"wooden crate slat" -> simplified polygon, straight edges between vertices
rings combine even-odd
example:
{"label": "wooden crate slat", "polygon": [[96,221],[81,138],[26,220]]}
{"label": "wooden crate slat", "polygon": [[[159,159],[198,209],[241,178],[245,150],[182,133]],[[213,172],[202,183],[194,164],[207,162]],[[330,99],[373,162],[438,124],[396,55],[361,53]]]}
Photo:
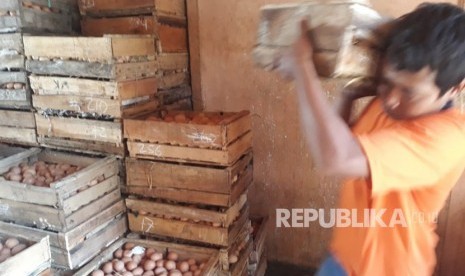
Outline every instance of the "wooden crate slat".
{"label": "wooden crate slat", "polygon": [[171,72],[169,73],[161,73],[157,74],[158,83],[159,89],[169,89],[185,85],[187,85],[190,83],[189,74],[188,72]]}
{"label": "wooden crate slat", "polygon": [[21,183],[4,180],[3,177],[0,177],[0,198],[3,198],[15,201],[41,204],[51,206],[58,206],[59,200],[57,194],[52,190],[47,188],[34,186],[32,185]]}
{"label": "wooden crate slat", "polygon": [[127,242],[142,246],[149,248],[154,248],[160,252],[176,252],[182,258],[192,257],[198,261],[207,261],[202,275],[209,276],[216,276],[218,272],[218,258],[216,250],[207,248],[197,247],[180,244],[152,241],[132,239],[120,239],[106,249],[98,256],[74,274],[76,276],[87,276],[97,269],[105,262],[113,258],[113,253]]}
{"label": "wooden crate slat", "polygon": [[249,132],[230,145],[226,150],[220,150],[197,148],[193,148],[182,146],[178,146],[159,144],[154,144],[128,141],[127,143],[129,152],[131,157],[146,159],[168,161],[187,162],[203,164],[217,164],[227,166],[231,165],[250,150],[252,143],[252,134]]}
{"label": "wooden crate slat", "polygon": [[69,95],[91,97],[114,98],[118,97],[117,83],[115,82],[73,78],[61,77],[38,76],[34,75],[29,77],[31,87],[36,95]]}
{"label": "wooden crate slat", "polygon": [[11,127],[23,128],[30,129],[34,129],[36,126],[34,115],[32,112],[23,111],[1,110],[0,111],[0,126]]}
{"label": "wooden crate slat", "polygon": [[189,58],[188,53],[162,53],[158,55],[157,56],[158,66],[159,70],[167,71],[180,70],[187,70],[189,67]]}
{"label": "wooden crate slat", "polygon": [[121,123],[115,122],[108,122],[102,121],[71,118],[51,117],[53,116],[45,117],[36,113],[37,135],[56,137],[54,138],[65,138],[87,140],[93,141],[96,140],[103,142],[109,142],[118,144],[122,143],[122,128]]}
{"label": "wooden crate slat", "polygon": [[104,79],[119,81],[134,80],[152,77],[156,76],[157,66],[157,61],[138,62],[111,64],[92,63],[77,61],[49,61],[27,60],[26,65],[27,70],[35,74],[42,75],[46,75],[82,77]]}
{"label": "wooden crate slat", "polygon": [[112,154],[120,156],[126,156],[124,145],[120,144],[108,143],[95,141],[83,140],[68,140],[63,138],[59,138],[42,136],[38,136],[37,139],[40,145],[46,147],[55,149],[68,150],[72,149],[73,151],[77,152],[94,154],[97,153],[105,153]]}
{"label": "wooden crate slat", "polygon": [[5,142],[17,144],[30,145],[34,146],[38,144],[37,139],[37,137],[35,129],[24,128],[8,127],[0,126],[0,141]]}
{"label": "wooden crate slat", "polygon": [[195,223],[172,220],[170,220],[148,215],[136,215],[130,212],[128,213],[129,229],[133,232],[152,235],[168,237],[219,246],[230,246],[248,219],[249,209],[247,205],[246,205],[241,212],[240,216],[235,223],[228,228],[216,227]]}
{"label": "wooden crate slat", "polygon": [[133,81],[126,81],[117,83],[117,88],[119,93],[119,97],[123,100],[144,96],[149,95],[155,95],[157,92],[157,82],[156,78],[149,78]]}
{"label": "wooden crate slat", "polygon": [[94,186],[89,188],[75,196],[64,200],[63,205],[63,209],[65,214],[70,214],[76,211],[80,208],[90,203],[99,198],[105,194],[119,187],[119,176],[116,175]]}
{"label": "wooden crate slat", "polygon": [[26,149],[19,147],[14,147],[4,144],[0,144],[0,174],[3,174],[7,172],[11,166],[15,166],[20,164],[24,160],[31,156],[35,155],[42,150],[38,148],[34,148]]}
{"label": "wooden crate slat", "polygon": [[79,5],[80,11],[82,15],[100,16],[130,15],[149,14],[153,13],[160,18],[176,19],[181,18],[181,19],[186,17],[186,8],[183,0],[123,0],[118,1],[106,0],[79,0]]}
{"label": "wooden crate slat", "polygon": [[119,189],[117,189],[97,200],[80,209],[69,216],[65,218],[67,228],[64,230],[68,230],[73,228],[85,221],[91,217],[97,212],[101,210],[115,202],[121,198],[121,194]]}
{"label": "wooden crate slat", "polygon": [[14,33],[10,34],[0,34],[0,70],[21,69],[25,69],[25,64],[24,47],[23,45],[22,34],[18,33]]}

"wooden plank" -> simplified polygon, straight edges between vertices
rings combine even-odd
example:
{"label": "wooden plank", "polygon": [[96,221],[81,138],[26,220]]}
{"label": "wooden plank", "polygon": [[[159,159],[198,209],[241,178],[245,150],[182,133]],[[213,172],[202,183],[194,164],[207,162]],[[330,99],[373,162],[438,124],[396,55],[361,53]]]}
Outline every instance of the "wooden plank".
{"label": "wooden plank", "polygon": [[248,206],[244,207],[238,220],[228,228],[208,226],[203,224],[164,219],[148,215],[136,215],[133,213],[128,213],[129,229],[134,232],[152,235],[168,237],[207,244],[218,246],[229,246],[233,243],[234,239],[242,228],[245,223],[248,216]]}
{"label": "wooden plank", "polygon": [[117,144],[122,144],[122,127],[120,123],[116,122],[109,122],[93,120],[71,118],[51,117],[47,117],[37,114],[36,117],[37,131],[38,135],[55,137],[56,138],[65,138],[87,140],[93,141],[97,140],[101,142],[109,142]]}
{"label": "wooden plank", "polygon": [[234,219],[239,215],[240,211],[246,203],[247,197],[244,193],[239,200],[232,206],[225,211],[215,211],[197,208],[194,206],[182,206],[171,204],[158,203],[153,201],[133,199],[126,199],[126,204],[128,209],[134,212],[147,212],[153,215],[161,215],[192,220],[196,220],[211,223],[219,223],[223,227],[228,227],[232,224]]}
{"label": "wooden plank", "polygon": [[122,0],[118,1],[108,0],[80,0],[79,3],[80,10],[82,15],[95,16],[93,17],[116,16],[124,16],[133,15],[150,14],[154,13],[159,18],[176,19],[185,18],[185,8],[183,0]]}
{"label": "wooden plank", "polygon": [[265,275],[267,268],[267,260],[265,255],[264,257],[260,262],[257,269],[253,275],[256,276],[265,276]]}
{"label": "wooden plank", "polygon": [[36,131],[34,129],[22,128],[10,127],[6,127],[0,126],[0,141],[4,142],[8,142],[16,144],[30,145],[34,145],[33,146],[38,144],[37,139]]}
{"label": "wooden plank", "polygon": [[75,212],[71,215],[66,218],[66,228],[62,231],[66,231],[71,229],[82,223],[92,217],[101,210],[109,206],[113,203],[121,199],[120,189],[115,189],[115,190],[104,196],[98,200],[95,201],[82,208]]}
{"label": "wooden plank", "polygon": [[158,85],[159,89],[168,89],[181,86],[184,85],[188,85],[189,83],[189,73],[187,72],[172,72],[170,73],[161,73],[157,74],[158,81]]}
{"label": "wooden plank", "polygon": [[189,58],[188,53],[162,53],[158,55],[157,54],[158,68],[160,70],[168,71],[179,70],[188,70],[189,64]]}
{"label": "wooden plank", "polygon": [[157,49],[159,53],[181,52],[183,53],[188,51],[187,32],[185,27],[180,27],[164,24],[159,24],[156,29],[156,33],[154,33],[158,36],[157,45]]}
{"label": "wooden plank", "polygon": [[50,255],[49,242],[47,236],[41,240],[41,241],[30,246],[16,255],[9,258],[0,264],[0,275],[35,275],[40,272],[50,267]]}
{"label": "wooden plank", "polygon": [[123,34],[154,35],[156,27],[155,26],[157,23],[153,16],[134,16],[130,17],[102,18],[97,19],[88,17],[83,18],[81,21],[81,27],[83,35],[88,36],[93,36],[97,37],[109,34]]}
{"label": "wooden plank", "polygon": [[117,93],[119,89],[116,87],[120,84],[115,82],[84,79],[61,77],[55,77],[31,75],[29,78],[31,87],[36,95],[68,95],[90,97],[117,98],[118,94]]}
{"label": "wooden plank", "polygon": [[218,272],[218,258],[216,250],[207,248],[197,247],[180,244],[162,242],[158,241],[152,241],[132,239],[120,239],[106,249],[98,256],[74,274],[76,276],[86,276],[90,274],[104,263],[113,258],[113,253],[120,248],[126,243],[133,243],[139,246],[142,246],[146,248],[154,248],[159,252],[174,252],[178,254],[181,259],[193,258],[197,261],[206,263],[202,272],[206,276],[217,276]]}
{"label": "wooden plank", "polygon": [[0,126],[14,127],[21,128],[30,129],[34,129],[36,126],[34,115],[32,112],[22,111],[0,110]]}
{"label": "wooden plank", "polygon": [[13,201],[4,199],[0,199],[0,219],[4,221],[12,221],[19,224],[29,226],[35,226],[39,228],[52,230],[59,231],[65,228],[64,222],[64,218],[59,210],[52,208],[34,204]]}
{"label": "wooden plank", "polygon": [[33,105],[36,109],[41,110],[53,109],[58,110],[68,110],[77,112],[90,113],[95,113],[101,115],[107,115],[116,118],[122,118],[122,113],[121,102],[118,100],[109,99],[93,97],[94,96],[86,97],[77,96],[57,95],[33,95]]}
{"label": "wooden plank", "polygon": [[4,180],[4,178],[0,176],[0,198],[8,199],[13,201],[31,203],[46,205],[51,206],[57,206],[59,201],[56,193],[52,190],[48,188],[43,187],[39,187],[28,184],[10,181]]}
{"label": "wooden plank", "polygon": [[148,62],[135,62],[119,64],[116,64],[114,70],[114,76],[112,76],[112,79],[120,81],[133,80],[148,78],[156,76],[157,68],[157,61],[150,61]]}
{"label": "wooden plank", "polygon": [[197,148],[192,148],[188,147],[158,144],[156,145],[147,143],[127,141],[127,145],[131,157],[154,160],[166,161],[187,162],[201,164],[213,164],[225,166],[230,166],[251,149],[252,143],[252,136],[249,131],[235,142],[228,146],[226,150],[221,150]]}
{"label": "wooden plank", "polygon": [[120,156],[125,156],[126,154],[125,146],[122,144],[107,143],[103,142],[84,140],[68,140],[65,138],[56,138],[52,137],[38,136],[37,139],[40,145],[45,147],[54,148],[52,149],[71,150],[77,152],[94,154],[99,153],[112,154]]}
{"label": "wooden plank", "polygon": [[146,56],[155,56],[155,46],[153,38],[149,37],[131,36],[133,37],[123,36],[117,36],[111,37],[113,56],[116,57]]}
{"label": "wooden plank", "polygon": [[[11,147],[1,144],[1,154],[3,157],[0,161],[0,174],[4,174],[8,171],[10,167],[19,165],[20,163],[29,158],[38,154],[41,150],[42,149],[36,148],[32,148],[27,150],[22,148],[12,148],[15,150],[11,152],[7,149]],[[9,153],[7,158],[5,152]]]}
{"label": "wooden plank", "polygon": [[34,74],[45,75],[67,76],[79,77],[83,77],[105,79],[115,79],[114,72],[114,68],[111,64],[92,63],[76,61],[49,61],[27,60],[26,65],[27,70]]}
{"label": "wooden plank", "polygon": [[22,41],[22,34],[18,33],[14,33],[10,34],[0,34],[0,70],[21,69],[25,69],[25,62],[24,49]]}
{"label": "wooden plank", "polygon": [[104,81],[84,79],[60,77],[34,76],[29,76],[31,87],[36,95],[67,95],[88,97],[109,98],[124,100],[145,96],[152,96],[156,94],[157,89],[156,78],[150,78],[135,80],[117,82],[111,81]]}
{"label": "wooden plank", "polygon": [[124,109],[122,114],[122,118],[130,118],[141,114],[153,112],[155,110],[159,107],[159,104],[158,100],[156,100],[152,99],[152,100],[141,102],[141,103],[129,106]]}
{"label": "wooden plank", "polygon": [[185,86],[183,87],[179,87],[166,90],[162,90],[158,91],[157,96],[159,98],[161,105],[167,105],[175,103],[182,99],[191,98],[192,96],[192,91],[190,87],[191,86]]}
{"label": "wooden plank", "polygon": [[120,183],[119,182],[119,176],[116,175],[102,182],[79,193],[75,196],[64,200],[63,205],[63,210],[65,214],[70,214],[76,211],[80,208],[88,204],[119,187]]}
{"label": "wooden plank", "polygon": [[192,94],[193,108],[197,111],[204,110],[204,106],[202,94],[201,75],[201,67],[200,44],[200,26],[198,0],[192,0],[186,1],[188,22],[189,44],[190,69],[191,75]]}

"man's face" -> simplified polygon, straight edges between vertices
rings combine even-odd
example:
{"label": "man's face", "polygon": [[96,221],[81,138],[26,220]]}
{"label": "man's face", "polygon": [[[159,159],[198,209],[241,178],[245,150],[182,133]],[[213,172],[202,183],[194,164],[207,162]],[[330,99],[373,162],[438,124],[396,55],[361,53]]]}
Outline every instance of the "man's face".
{"label": "man's face", "polygon": [[383,104],[384,109],[387,114],[394,119],[399,120],[405,120],[415,118],[440,111],[446,104],[449,100],[453,99],[455,94],[452,90],[439,97],[440,89],[436,86],[435,81],[436,73],[431,71],[427,66],[418,72],[402,71],[395,70],[391,65],[386,64],[383,69],[381,81],[377,92]]}

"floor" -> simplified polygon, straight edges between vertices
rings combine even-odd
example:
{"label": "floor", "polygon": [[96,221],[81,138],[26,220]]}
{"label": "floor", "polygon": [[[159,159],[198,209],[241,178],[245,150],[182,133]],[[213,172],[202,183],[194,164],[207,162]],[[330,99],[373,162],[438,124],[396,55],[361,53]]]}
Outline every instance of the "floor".
{"label": "floor", "polygon": [[314,276],[315,270],[296,267],[291,265],[284,264],[272,262],[271,261],[268,265],[267,271],[265,276]]}

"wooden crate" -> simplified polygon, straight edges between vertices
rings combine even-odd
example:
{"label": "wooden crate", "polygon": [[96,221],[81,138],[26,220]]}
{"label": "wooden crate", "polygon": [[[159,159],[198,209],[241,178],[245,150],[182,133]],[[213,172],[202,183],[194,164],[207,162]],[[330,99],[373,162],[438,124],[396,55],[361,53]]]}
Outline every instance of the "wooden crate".
{"label": "wooden crate", "polygon": [[187,30],[185,25],[162,24],[155,16],[131,16],[129,17],[97,18],[84,17],[81,21],[81,26],[83,35],[88,36],[99,36],[113,34],[151,35],[155,37],[157,52],[162,53],[170,53],[175,52],[188,53]]}
{"label": "wooden crate", "polygon": [[23,238],[18,236],[14,233],[4,233],[0,234],[0,239],[4,240],[8,238],[17,238],[20,242],[29,246],[28,248],[0,263],[0,275],[10,276],[23,275],[30,275],[34,276],[39,274],[50,267],[50,246],[48,237],[43,237],[36,243],[27,237]]}
{"label": "wooden crate", "polygon": [[202,276],[217,276],[219,272],[218,265],[218,259],[217,250],[185,245],[173,243],[169,243],[157,241],[150,241],[135,239],[120,239],[82,268],[73,275],[78,276],[86,276],[91,274],[95,270],[99,268],[104,263],[112,259],[113,259],[113,253],[120,248],[127,242],[148,248],[153,248],[160,252],[166,253],[170,252],[174,252],[178,254],[180,259],[184,259],[193,258],[198,261],[204,261],[206,264],[202,272]]}
{"label": "wooden crate", "polygon": [[0,111],[0,142],[4,142],[8,143],[26,145],[38,145],[36,130],[36,125],[35,118],[33,113],[29,111],[1,110]]}
{"label": "wooden crate", "polygon": [[2,0],[0,3],[0,11],[2,15],[0,17],[0,32],[16,32],[20,31],[27,32],[36,32],[69,33],[73,33],[73,25],[72,18],[76,12],[75,7],[72,1],[54,0]]}
{"label": "wooden crate", "polygon": [[0,233],[15,233],[19,237],[27,237],[32,240],[37,241],[44,237],[48,236],[50,240],[52,263],[52,267],[68,270],[72,270],[81,267],[88,261],[99,253],[109,244],[121,237],[127,230],[127,225],[124,213],[125,209],[124,201],[120,200],[73,229],[66,232],[54,232],[10,223],[0,222]]}
{"label": "wooden crate", "polygon": [[251,183],[253,178],[252,165],[252,154],[248,154],[242,158],[232,166],[224,168],[212,167],[204,167],[192,165],[185,165],[174,163],[170,163],[156,162],[131,158],[126,158],[126,172],[127,178],[125,190],[128,194],[195,204],[201,204],[213,206],[230,207],[235,203]]}
{"label": "wooden crate", "polygon": [[68,77],[68,76],[101,79],[119,81],[135,80],[153,77],[156,75],[157,67],[157,63],[155,55],[155,46],[153,42],[153,38],[146,36],[115,36],[93,37],[67,37],[25,36],[24,41],[25,53],[28,58],[26,65],[27,70],[38,75],[52,75]]}
{"label": "wooden crate", "polygon": [[258,264],[257,263],[253,264],[249,264],[248,271],[248,276],[265,276],[267,268],[267,258],[265,254]]}
{"label": "wooden crate", "polygon": [[125,156],[125,149],[123,139],[122,122],[117,120],[106,121],[86,119],[51,116],[36,114],[38,141],[42,146],[60,149],[71,149],[75,151],[91,153],[94,152],[114,154],[121,156]]}
{"label": "wooden crate", "polygon": [[33,105],[35,109],[44,111],[48,109],[72,111],[78,114],[87,113],[93,116],[108,116],[112,118],[120,118],[132,116],[156,109],[158,105],[155,97],[157,90],[157,83],[155,78],[151,78],[138,80],[117,82],[113,81],[105,81],[71,78],[39,76],[31,76],[30,79],[31,86],[34,92],[33,99]]}
{"label": "wooden crate", "polygon": [[234,163],[252,147],[251,122],[250,113],[246,111],[235,113],[219,113],[211,112],[201,113],[221,121],[211,121],[207,124],[202,124],[191,122],[176,123],[171,121],[178,116],[188,117],[199,116],[199,112],[173,111],[155,113],[149,114],[135,118],[124,120],[125,127],[124,135],[128,140],[128,149],[131,157],[158,160],[207,164],[214,164],[228,166]]}
{"label": "wooden crate", "polygon": [[[2,108],[15,109],[30,110],[32,109],[31,96],[31,91],[29,85],[27,74],[25,71],[0,71],[0,107]],[[16,85],[16,87],[12,86],[10,85]]]}
{"label": "wooden crate", "polygon": [[25,70],[25,61],[23,41],[23,35],[20,33],[8,33],[6,34],[0,34],[0,70],[9,70],[13,69],[20,70],[20,69]]}
{"label": "wooden crate", "polygon": [[[246,202],[246,196],[242,196],[235,205],[225,210],[216,209],[214,210],[203,209],[193,206],[184,206],[172,204],[157,203],[152,201],[135,199],[126,199],[126,203],[128,210],[129,229],[133,232],[160,237],[168,237],[198,243],[217,246],[230,247],[241,230],[248,221],[249,208]],[[213,222],[217,225],[209,224]]]}
{"label": "wooden crate", "polygon": [[177,72],[165,72],[159,71],[157,74],[158,85],[159,89],[168,89],[189,85],[190,83],[190,77],[189,72],[185,71]]}
{"label": "wooden crate", "polygon": [[79,0],[78,2],[81,14],[84,16],[99,17],[118,16],[152,14],[156,16],[161,22],[185,21],[187,16],[186,11],[186,6],[184,0],[141,0],[137,1],[129,0],[121,0],[117,1],[105,0]]}
{"label": "wooden crate", "polygon": [[243,276],[247,276],[248,274],[248,254],[251,252],[252,248],[252,241],[248,241],[247,244],[239,257],[238,262],[234,264],[229,267],[229,270],[220,270],[219,276],[234,276],[238,275]]}
{"label": "wooden crate", "polygon": [[256,217],[252,219],[252,224],[254,231],[252,234],[253,244],[253,250],[250,256],[250,263],[255,264],[259,263],[263,258],[266,247],[266,240],[267,232],[269,221],[269,217]]}
{"label": "wooden crate", "polygon": [[[219,258],[220,266],[223,271],[236,272],[231,275],[238,275],[236,271],[242,271],[245,263],[248,264],[249,256],[253,249],[253,243],[250,234],[251,230],[251,224],[249,219],[242,227],[239,233],[229,247],[219,249]],[[232,254],[238,257],[238,261],[232,265],[229,261]]]}
{"label": "wooden crate", "polygon": [[355,0],[337,0],[339,1],[311,2],[277,5],[269,5],[262,8],[256,47],[253,53],[254,58],[258,65],[268,69],[274,69],[276,65],[276,58],[301,35],[300,21],[305,18],[309,20],[315,52],[314,57],[315,66],[320,75],[326,77],[338,77],[371,76],[375,74],[380,53],[374,50],[382,42],[376,41],[380,38],[372,30],[382,23],[382,18],[377,12],[367,5],[367,1]]}
{"label": "wooden crate", "polygon": [[192,91],[190,86],[184,86],[180,87],[163,90],[159,90],[157,94],[157,97],[161,106],[164,107],[162,106],[170,105],[182,100],[187,99],[191,99],[192,95]]}
{"label": "wooden crate", "polygon": [[[121,198],[119,186],[119,167],[118,160],[114,157],[96,158],[61,152],[41,149],[37,150],[21,160],[17,160],[0,168],[0,174],[4,174],[11,168],[23,162],[31,163],[39,160],[49,163],[64,163],[82,167],[83,169],[51,184],[51,187],[39,187],[12,181],[8,181],[0,176],[0,219],[4,221],[10,221],[18,224],[56,231],[67,232],[95,215],[101,210]],[[95,185],[83,190],[92,181],[103,176],[104,180]]]}

